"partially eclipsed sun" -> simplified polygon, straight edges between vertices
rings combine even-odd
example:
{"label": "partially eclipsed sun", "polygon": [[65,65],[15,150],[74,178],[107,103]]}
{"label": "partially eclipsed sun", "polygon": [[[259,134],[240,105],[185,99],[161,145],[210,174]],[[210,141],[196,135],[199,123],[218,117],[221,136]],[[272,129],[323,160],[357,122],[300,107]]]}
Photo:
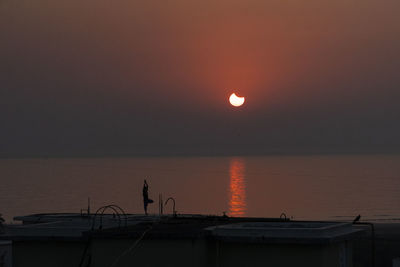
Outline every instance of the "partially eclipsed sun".
{"label": "partially eclipsed sun", "polygon": [[236,107],[242,106],[245,101],[245,97],[239,97],[234,93],[232,93],[229,98],[229,100],[230,104]]}

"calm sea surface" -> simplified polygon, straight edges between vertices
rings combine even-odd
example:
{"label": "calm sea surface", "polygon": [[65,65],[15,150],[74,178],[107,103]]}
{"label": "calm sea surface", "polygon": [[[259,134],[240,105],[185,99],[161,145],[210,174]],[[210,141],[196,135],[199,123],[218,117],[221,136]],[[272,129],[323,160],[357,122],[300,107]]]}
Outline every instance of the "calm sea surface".
{"label": "calm sea surface", "polygon": [[[158,199],[160,193],[165,201],[169,197],[175,197],[177,213],[227,214],[233,216],[250,216],[279,217],[282,212],[295,219],[350,219],[361,213],[363,220],[391,221],[400,219],[400,156],[378,155],[380,156],[294,156],[238,157],[114,158],[42,159],[0,160],[0,211],[8,222],[13,216],[49,212],[79,212],[81,208],[87,208],[87,198],[90,197],[92,210],[107,204],[118,204],[129,213],[143,213],[142,191],[143,179],[146,178],[149,184],[149,196],[156,202],[149,206],[150,213],[158,213]],[[169,214],[172,208],[169,203],[164,210]]]}

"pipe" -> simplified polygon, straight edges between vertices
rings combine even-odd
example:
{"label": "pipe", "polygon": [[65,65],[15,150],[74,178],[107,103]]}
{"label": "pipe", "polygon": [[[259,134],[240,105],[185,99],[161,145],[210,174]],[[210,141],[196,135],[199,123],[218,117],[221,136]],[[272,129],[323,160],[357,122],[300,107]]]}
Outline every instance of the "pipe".
{"label": "pipe", "polygon": [[93,218],[92,226],[92,230],[94,230],[95,222],[96,222],[96,218],[100,211],[101,211],[100,218],[100,224],[99,229],[103,228],[102,227],[102,218],[104,214],[105,210],[107,210],[109,208],[113,210],[118,216],[119,222],[119,228],[120,226],[120,222],[121,220],[120,215],[117,209],[112,206],[114,205],[107,205],[99,208],[96,212]]}
{"label": "pipe", "polygon": [[175,199],[172,197],[170,197],[166,200],[165,205],[167,205],[168,201],[171,199],[173,202],[173,216],[176,217],[176,212],[175,208],[176,204]]}

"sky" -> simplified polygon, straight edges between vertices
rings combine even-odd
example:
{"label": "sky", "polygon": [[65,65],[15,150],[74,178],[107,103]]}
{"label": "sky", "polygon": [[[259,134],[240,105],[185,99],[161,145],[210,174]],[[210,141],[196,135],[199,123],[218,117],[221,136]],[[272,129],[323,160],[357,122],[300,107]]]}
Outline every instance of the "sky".
{"label": "sky", "polygon": [[[35,0],[0,0],[0,157],[61,156],[208,155],[334,153],[400,153],[400,15],[400,0],[245,0],[170,0],[166,1],[104,0]],[[229,105],[228,98],[232,91],[247,98],[243,107],[235,108]]]}

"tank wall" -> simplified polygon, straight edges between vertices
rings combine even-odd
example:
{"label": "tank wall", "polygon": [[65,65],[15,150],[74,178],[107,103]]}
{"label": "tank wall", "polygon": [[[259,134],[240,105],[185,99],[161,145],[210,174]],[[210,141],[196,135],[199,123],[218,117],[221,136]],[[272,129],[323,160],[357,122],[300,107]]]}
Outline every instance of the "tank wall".
{"label": "tank wall", "polygon": [[0,266],[5,267],[12,267],[12,242],[10,241],[0,241]]}
{"label": "tank wall", "polygon": [[135,240],[94,240],[91,249],[91,254],[96,256],[92,259],[93,266],[100,267],[110,267],[116,260],[117,262],[116,266],[133,266],[133,264],[138,264],[143,267],[148,266],[172,266],[170,267],[189,266],[198,267],[203,266],[207,266],[206,247],[204,240],[174,240],[144,240],[140,242],[135,246]]}
{"label": "tank wall", "polygon": [[59,241],[55,242],[23,241],[13,241],[13,251],[12,255],[13,261],[13,267],[26,267],[30,266],[53,267],[55,266],[62,267],[79,266],[80,261],[85,245],[83,242],[71,242]]}
{"label": "tank wall", "polygon": [[[95,239],[89,244],[87,256],[91,256],[91,266],[102,267],[109,267],[117,260],[116,266],[134,266],[131,264],[137,264],[141,266],[171,266],[175,267],[186,266],[200,267],[205,266],[216,267],[271,266],[344,267],[352,267],[351,243],[343,243],[325,246],[315,245],[284,245],[235,243],[216,241],[207,241],[203,239],[189,239],[143,240],[135,245],[136,239]],[[59,241],[55,242],[22,241],[13,243],[13,267],[38,266],[58,266],[62,267],[79,266],[85,247],[86,242],[73,242]]]}
{"label": "tank wall", "polygon": [[313,245],[277,245],[255,244],[223,243],[216,244],[215,251],[215,255],[216,266],[222,267],[249,266],[264,266],[294,266],[317,267],[352,267],[351,249],[345,243],[325,246]]}

